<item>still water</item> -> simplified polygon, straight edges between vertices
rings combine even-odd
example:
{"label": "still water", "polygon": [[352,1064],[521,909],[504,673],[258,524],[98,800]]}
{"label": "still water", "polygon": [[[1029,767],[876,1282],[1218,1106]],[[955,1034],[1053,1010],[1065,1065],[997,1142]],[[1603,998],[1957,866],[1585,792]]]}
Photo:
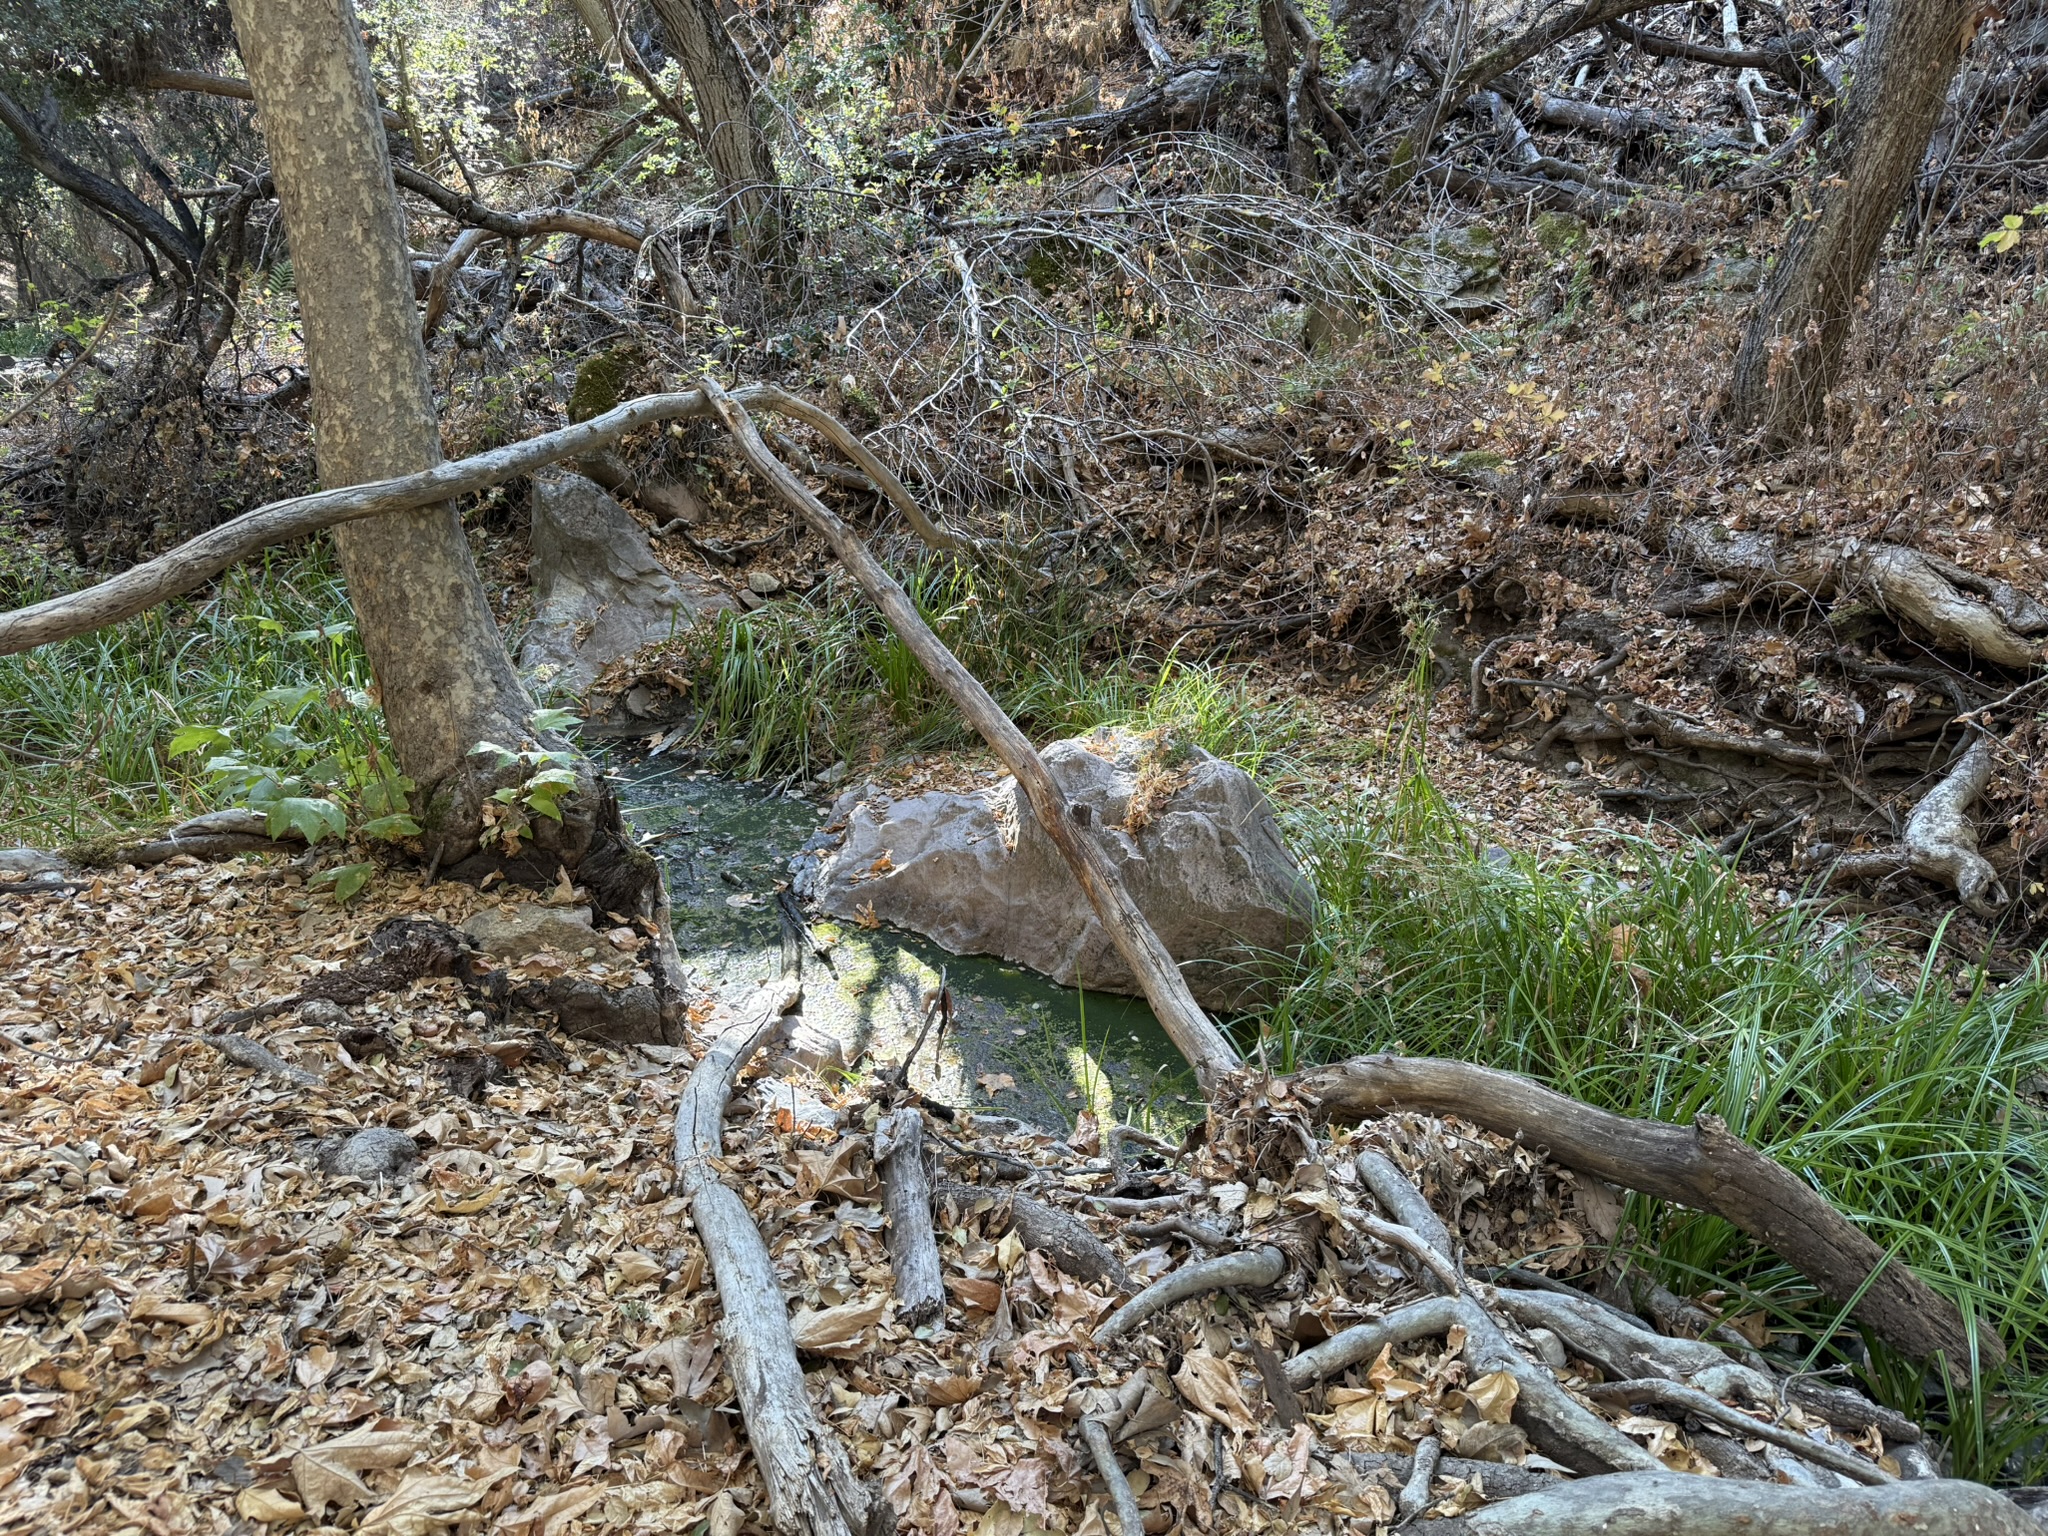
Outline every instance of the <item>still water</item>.
{"label": "still water", "polygon": [[[953,1025],[936,1047],[928,1037],[911,1069],[912,1085],[942,1103],[995,1111],[1062,1133],[1084,1109],[1164,1132],[1177,1130],[1198,1113],[1194,1078],[1143,1000],[1071,989],[988,956],[953,956],[925,938],[885,927],[868,929],[805,911],[811,935],[827,959],[805,947],[803,1016],[812,1027],[839,1039],[848,1062],[894,1068],[916,1038],[926,996],[945,979],[955,1003]],[[827,807],[699,770],[653,763],[616,766],[621,806],[652,851],[666,858],[677,946],[693,982],[734,1003],[782,969],[783,935],[776,893],[792,879],[791,862],[829,821]]]}

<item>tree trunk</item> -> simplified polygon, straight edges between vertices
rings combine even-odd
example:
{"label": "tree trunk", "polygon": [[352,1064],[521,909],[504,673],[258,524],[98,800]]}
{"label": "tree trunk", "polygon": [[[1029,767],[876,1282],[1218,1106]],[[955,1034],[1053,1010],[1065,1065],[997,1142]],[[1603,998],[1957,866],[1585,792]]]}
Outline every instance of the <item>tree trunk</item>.
{"label": "tree trunk", "polygon": [[1751,315],[1735,364],[1729,420],[1740,432],[1758,431],[1770,452],[1788,448],[1819,422],[1826,395],[1838,376],[1856,301],[1928,146],[1953,76],[1982,8],[1975,0],[1883,0],[1872,9],[1870,28],[1842,117],[1816,175],[1826,194],[1796,222],[1776,269]]}
{"label": "tree trunk", "polygon": [[[384,130],[355,13],[349,0],[231,0],[237,35],[256,98],[288,234],[308,358],[319,472],[328,486],[344,486],[425,469],[442,461],[441,445]],[[470,751],[482,740],[517,748],[534,707],[497,634],[457,512],[445,503],[339,527],[334,533],[354,610],[401,768],[417,787],[414,803],[433,858],[451,865],[477,849],[489,776]],[[573,833],[554,837],[571,864],[581,852]]]}
{"label": "tree trunk", "polygon": [[776,173],[761,126],[755,115],[753,83],[748,67],[725,29],[714,0],[652,0],[670,50],[679,60],[691,87],[703,147],[741,248],[757,260],[769,259],[779,239]]}

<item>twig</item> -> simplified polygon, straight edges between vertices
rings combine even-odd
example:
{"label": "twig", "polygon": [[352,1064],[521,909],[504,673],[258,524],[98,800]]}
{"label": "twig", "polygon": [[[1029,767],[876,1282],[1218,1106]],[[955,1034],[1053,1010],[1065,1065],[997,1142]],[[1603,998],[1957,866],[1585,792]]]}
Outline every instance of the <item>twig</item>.
{"label": "twig", "polygon": [[1187,1264],[1140,1292],[1105,1321],[1094,1333],[1094,1343],[1106,1346],[1165,1309],[1192,1297],[1231,1287],[1261,1288],[1276,1283],[1287,1268],[1286,1255],[1271,1244]]}
{"label": "twig", "polygon": [[1589,1385],[1582,1389],[1588,1396],[1614,1398],[1629,1402],[1650,1402],[1683,1409],[1695,1416],[1722,1424],[1750,1438],[1759,1439],[1869,1486],[1880,1486],[1897,1481],[1890,1474],[1866,1460],[1782,1426],[1760,1421],[1692,1386],[1655,1377]]}
{"label": "twig", "polygon": [[1098,1471],[1109,1491],[1116,1515],[1120,1536],[1144,1536],[1143,1518],[1131,1486],[1117,1462],[1109,1434],[1104,1424],[1094,1418],[1083,1418],[1081,1431]]}

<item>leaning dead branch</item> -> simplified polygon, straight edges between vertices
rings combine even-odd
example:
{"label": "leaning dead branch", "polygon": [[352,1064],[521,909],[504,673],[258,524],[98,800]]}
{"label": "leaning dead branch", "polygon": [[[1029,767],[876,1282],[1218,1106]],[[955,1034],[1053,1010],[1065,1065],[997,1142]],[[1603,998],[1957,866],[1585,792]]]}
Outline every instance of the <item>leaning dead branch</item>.
{"label": "leaning dead branch", "polygon": [[1974,1359],[1989,1365],[2004,1359],[2003,1345],[1984,1327],[1973,1337],[1958,1309],[1856,1227],[1805,1182],[1734,1136],[1717,1117],[1702,1114],[1692,1127],[1628,1118],[1596,1109],[1513,1074],[1448,1060],[1375,1054],[1303,1073],[1299,1085],[1330,1117],[1359,1118],[1401,1107],[1453,1114],[1500,1134],[1527,1138],[1564,1165],[1640,1192],[1719,1215],[1775,1251],[1893,1346],[1920,1360],[1942,1355],[1951,1374],[1966,1378]]}
{"label": "leaning dead branch", "polygon": [[462,225],[480,228],[509,239],[521,239],[548,234],[567,234],[638,252],[646,237],[646,229],[639,222],[607,218],[569,207],[550,207],[518,212],[498,209],[448,187],[408,165],[393,162],[393,177],[398,186],[420,195]]}
{"label": "leaning dead branch", "polygon": [[738,399],[708,381],[701,386],[747,462],[817,531],[906,645],[1019,782],[1041,827],[1062,853],[1168,1035],[1191,1064],[1203,1075],[1232,1070],[1240,1061],[1236,1048],[1193,999],[1181,972],[1130,895],[1104,850],[1075,823],[1064,797],[1031,744],[983,686],[937,637],[908,596],[859,539],[798,477],[770,453]]}
{"label": "leaning dead branch", "polygon": [[794,990],[778,983],[764,990],[749,1015],[717,1036],[685,1083],[674,1126],[679,1182],[712,1272],[723,1313],[721,1339],[753,1455],[763,1474],[775,1528],[787,1536],[864,1536],[875,1499],[855,1477],[839,1440],[819,1422],[811,1409],[780,1283],[771,1258],[743,1200],[719,1178],[724,1112],[736,1074],[778,1031]]}

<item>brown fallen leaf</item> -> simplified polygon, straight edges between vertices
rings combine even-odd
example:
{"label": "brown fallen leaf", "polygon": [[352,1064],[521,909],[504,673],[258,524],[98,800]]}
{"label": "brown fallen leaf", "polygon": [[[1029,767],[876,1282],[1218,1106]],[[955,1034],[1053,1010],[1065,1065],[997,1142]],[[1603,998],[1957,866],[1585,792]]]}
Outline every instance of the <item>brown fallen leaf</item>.
{"label": "brown fallen leaf", "polygon": [[1173,1380],[1184,1398],[1197,1409],[1230,1430],[1249,1433],[1255,1427],[1255,1421],[1242,1397],[1232,1369],[1227,1361],[1205,1350],[1188,1353]]}
{"label": "brown fallen leaf", "polygon": [[973,1398],[983,1390],[983,1381],[980,1375],[962,1375],[945,1376],[919,1376],[914,1383],[918,1398],[933,1406],[956,1406]]}
{"label": "brown fallen leaf", "polygon": [[866,1300],[818,1310],[800,1310],[791,1320],[792,1332],[798,1349],[815,1354],[855,1353],[867,1329],[880,1321],[888,1306],[888,1297],[879,1295]]}
{"label": "brown fallen leaf", "polygon": [[602,1485],[556,1492],[539,1498],[524,1512],[512,1512],[501,1519],[497,1528],[509,1536],[555,1536],[572,1521],[604,1497],[606,1490]]}
{"label": "brown fallen leaf", "polygon": [[358,1536],[427,1536],[456,1522],[463,1514],[477,1504],[494,1483],[512,1473],[512,1468],[500,1468],[482,1477],[470,1478],[420,1471],[409,1474],[393,1494],[368,1514],[357,1530]]}
{"label": "brown fallen leaf", "polygon": [[183,1326],[200,1326],[211,1320],[215,1311],[210,1305],[194,1302],[174,1302],[152,1294],[146,1293],[136,1297],[130,1306],[128,1316],[130,1322],[156,1321],[173,1323]]}
{"label": "brown fallen leaf", "polygon": [[1482,1421],[1493,1424],[1508,1423],[1518,1397],[1519,1388],[1515,1378],[1507,1371],[1495,1371],[1473,1380],[1464,1389],[1467,1398],[1477,1410]]}
{"label": "brown fallen leaf", "polygon": [[50,1299],[81,1299],[109,1288],[110,1282],[98,1268],[88,1267],[71,1268],[64,1258],[54,1258],[37,1265],[0,1274],[0,1310],[8,1310]]}
{"label": "brown fallen leaf", "polygon": [[375,1495],[357,1474],[367,1470],[401,1467],[410,1462],[425,1448],[427,1438],[416,1429],[385,1421],[292,1455],[290,1472],[306,1510],[320,1516],[331,1503],[346,1509],[370,1501]]}
{"label": "brown fallen leaf", "polygon": [[236,1495],[235,1506],[237,1513],[247,1520],[265,1524],[287,1524],[306,1519],[306,1511],[301,1505],[280,1490],[270,1488],[251,1487],[240,1490]]}

